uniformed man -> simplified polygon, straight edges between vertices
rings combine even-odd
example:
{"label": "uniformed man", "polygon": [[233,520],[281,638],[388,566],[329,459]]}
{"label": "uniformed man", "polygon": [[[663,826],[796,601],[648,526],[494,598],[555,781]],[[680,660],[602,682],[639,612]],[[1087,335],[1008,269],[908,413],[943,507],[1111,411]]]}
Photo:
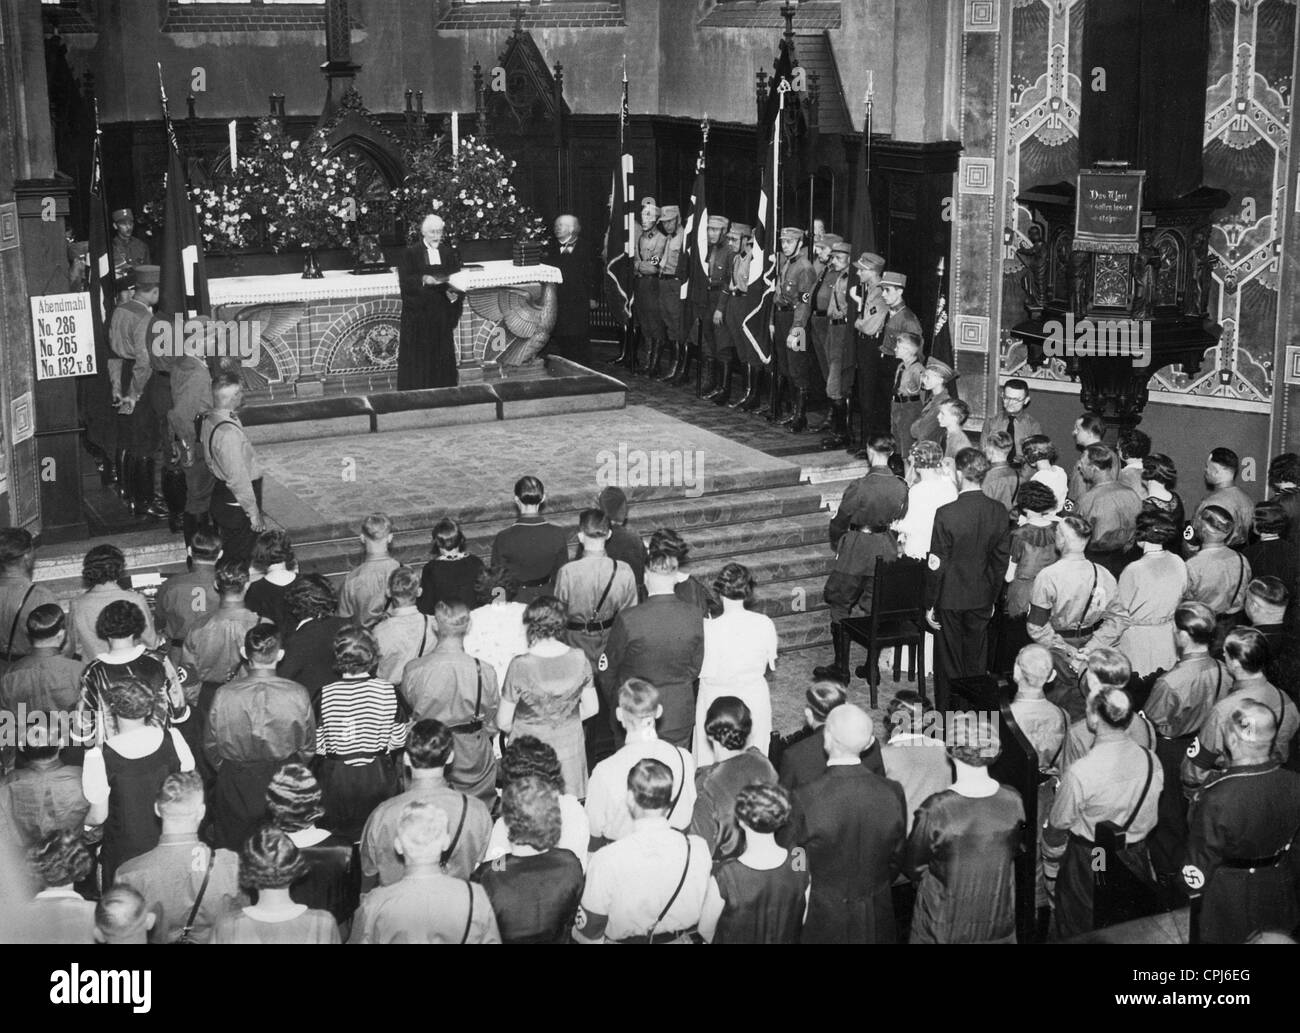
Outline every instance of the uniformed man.
{"label": "uniformed man", "polygon": [[1235,701],[1224,725],[1224,746],[1230,760],[1227,770],[1211,777],[1195,798],[1190,809],[1188,851],[1181,878],[1193,900],[1193,916],[1199,908],[1199,943],[1241,943],[1261,929],[1292,930],[1300,918],[1291,850],[1300,828],[1300,774],[1280,768],[1274,747],[1279,731],[1274,711],[1262,703],[1248,698]]}
{"label": "uniformed man", "polygon": [[[199,524],[205,519],[209,509],[213,487],[213,477],[207,466],[196,436],[196,418],[211,405],[211,374],[206,361],[197,355],[183,355],[171,361],[172,408],[167,415],[169,435],[176,447],[177,459],[183,481],[181,525],[188,552]],[[169,495],[169,510],[176,501]]]}
{"label": "uniformed man", "polygon": [[692,300],[695,307],[692,318],[699,321],[701,346],[700,355],[702,380],[699,396],[725,405],[729,400],[734,351],[720,330],[724,308],[724,291],[729,285],[735,257],[729,220],[724,216],[710,215],[707,226],[708,252],[706,259],[707,290]]}
{"label": "uniformed man", "polygon": [[203,618],[218,607],[220,601],[214,587],[216,564],[221,555],[221,540],[214,530],[208,525],[197,529],[189,544],[192,569],[169,576],[159,588],[155,600],[155,610],[161,630],[169,644],[169,656],[175,664],[181,662],[181,651],[187,634]]}
{"label": "uniformed man", "polygon": [[[1059,859],[1059,875],[1055,881],[1055,938],[1070,939],[1093,929],[1093,897],[1097,849],[1095,828],[1102,821],[1113,821],[1125,832],[1125,846],[1119,859],[1140,878],[1152,878],[1145,840],[1157,821],[1157,801],[1163,782],[1163,772],[1153,752],[1136,744],[1125,732],[1135,716],[1132,701],[1125,689],[1111,685],[1093,694],[1088,700],[1087,723],[1097,736],[1090,752],[1064,772],[1043,838],[1044,857],[1050,874],[1051,863]],[[1118,653],[1111,660],[1124,661]],[[1096,652],[1111,654],[1109,649]]]}
{"label": "uniformed man", "polygon": [[113,354],[108,363],[113,402],[119,412],[119,493],[137,515],[166,516],[166,506],[154,497],[154,475],[151,465],[161,448],[159,421],[154,416],[150,401],[155,395],[148,393],[154,370],[150,334],[153,317],[152,307],[157,304],[160,288],[159,267],[143,265],[133,271],[131,297],[116,306],[110,319],[109,342]]}
{"label": "uniformed man", "polygon": [[[1096,694],[1109,688],[1119,688],[1131,693],[1130,687],[1133,677],[1132,667],[1123,653],[1107,647],[1096,647],[1089,651],[1085,668],[1080,678],[1080,687],[1085,700],[1085,718],[1073,722],[1068,731],[1060,760],[1062,774],[1089,753],[1097,741],[1096,729],[1089,725],[1086,716],[1087,701]],[[1153,725],[1142,711],[1138,710],[1126,730],[1127,737],[1143,748],[1155,751],[1158,738]]]}
{"label": "uniformed man", "polygon": [[880,282],[881,293],[888,310],[880,341],[881,358],[878,377],[875,386],[875,403],[877,410],[883,413],[889,413],[895,371],[898,364],[896,341],[899,334],[910,333],[921,339],[923,335],[919,319],[904,302],[903,293],[907,283],[906,274],[886,269],[882,274]]}
{"label": "uniformed man", "polygon": [[1087,489],[1079,500],[1077,512],[1092,523],[1092,535],[1087,552],[1089,558],[1105,566],[1118,578],[1135,541],[1137,518],[1142,508],[1142,497],[1117,480],[1118,456],[1105,445],[1093,445],[1086,449],[1078,467]]}
{"label": "uniformed man", "polygon": [[830,543],[836,554],[824,588],[824,598],[830,610],[834,663],[814,668],[814,677],[833,679],[849,685],[851,641],[843,624],[857,607],[866,612],[870,611],[876,564],[879,557],[891,562],[898,557],[897,538],[890,525],[906,513],[908,494],[907,486],[888,469],[888,460],[896,444],[891,436],[877,434],[868,439],[869,472],[848,487],[829,526]]}
{"label": "uniformed man", "polygon": [[36,545],[31,533],[22,528],[0,528],[0,635],[4,635],[4,641],[0,643],[0,674],[4,671],[9,663],[31,653],[32,645],[27,632],[27,620],[32,610],[39,606],[56,602],[55,596],[43,585],[36,585],[33,580]]}
{"label": "uniformed man", "polygon": [[1274,748],[1280,761],[1285,764],[1289,760],[1293,740],[1300,725],[1300,715],[1294,702],[1266,679],[1264,672],[1268,659],[1267,647],[1258,630],[1239,626],[1229,633],[1224,643],[1224,662],[1233,679],[1233,689],[1215,705],[1182,760],[1181,775],[1184,795],[1190,799],[1198,788],[1206,783],[1215,771],[1223,770],[1228,762],[1226,732],[1234,708],[1244,699],[1250,699],[1267,707],[1275,716],[1277,732]]}
{"label": "uniformed man", "polygon": [[681,287],[689,272],[685,256],[685,234],[681,224],[680,207],[666,204],[661,210],[660,228],[666,238],[660,255],[658,274],[658,301],[661,324],[659,336],[669,360],[668,368],[662,376],[657,375],[658,356],[652,359],[650,376],[665,381],[673,381],[685,364],[685,350],[680,346],[683,339],[684,319]]}
{"label": "uniformed man", "polygon": [[916,418],[908,428],[909,437],[914,441],[931,441],[942,445],[944,433],[939,421],[939,411],[944,404],[952,400],[950,386],[955,377],[955,371],[948,364],[932,356],[927,360],[920,379],[921,389],[926,398]]}
{"label": "uniformed man", "polygon": [[1205,603],[1217,615],[1216,645],[1222,642],[1227,633],[1242,620],[1247,592],[1252,575],[1249,561],[1239,552],[1227,546],[1235,527],[1233,516],[1228,510],[1218,506],[1210,506],[1200,510],[1194,519],[1193,524],[1201,544],[1200,550],[1186,561],[1188,580],[1185,597]]}
{"label": "uniformed man", "polygon": [[581,905],[574,924],[574,940],[579,943],[686,943],[697,925],[709,885],[712,861],[707,843],[698,836],[685,834],[669,826],[668,818],[674,794],[674,774],[664,762],[648,757],[637,762],[627,774],[626,803],[634,823],[629,834],[596,852],[590,860]]}
{"label": "uniformed man", "polygon": [[111,246],[115,275],[119,276],[128,269],[137,268],[148,263],[149,259],[148,249],[144,242],[133,237],[134,225],[134,216],[130,207],[112,211],[111,218],[116,231]]}
{"label": "uniformed man", "polygon": [[913,442],[911,427],[921,416],[924,407],[923,384],[926,368],[921,359],[923,341],[917,334],[901,332],[894,337],[895,356],[898,361],[894,374],[890,410],[890,424],[901,455],[908,456]]}
{"label": "uniformed man", "polygon": [[224,557],[248,561],[257,534],[263,530],[262,505],[262,474],[253,447],[239,421],[238,412],[243,400],[242,382],[238,373],[228,371],[217,374],[212,383],[212,408],[203,414],[199,429],[199,437],[204,459],[214,479],[209,513],[221,536]]}
{"label": "uniformed man", "polygon": [[607,685],[618,686],[630,678],[643,678],[657,688],[663,708],[659,735],[672,744],[689,747],[694,726],[696,689],[703,660],[703,613],[698,606],[676,596],[677,568],[673,557],[651,552],[645,575],[648,596],[644,602],[618,613],[597,668],[608,674]]}
{"label": "uniformed man", "polygon": [[1207,493],[1197,506],[1197,515],[1210,506],[1218,506],[1230,514],[1233,520],[1233,528],[1227,540],[1228,547],[1239,548],[1249,540],[1254,517],[1254,500],[1237,485],[1236,480],[1240,466],[1240,460],[1236,452],[1227,447],[1217,447],[1208,455],[1204,470],[1204,477]]}
{"label": "uniformed man", "polygon": [[851,294],[854,311],[854,349],[857,393],[862,423],[862,442],[868,433],[874,431],[887,431],[889,422],[888,407],[882,412],[876,408],[876,391],[881,369],[880,337],[888,315],[888,308],[881,289],[881,277],[885,263],[883,257],[871,252],[865,252],[854,262],[859,284]]}
{"label": "uniformed man", "polygon": [[[810,344],[808,361],[810,378],[820,384],[823,391],[827,380],[828,372],[826,354],[826,341],[828,326],[828,308],[836,277],[832,269],[831,249],[834,244],[843,240],[838,234],[824,232],[813,237],[812,244],[812,261],[815,277],[811,295],[811,310],[807,327],[807,337]],[[825,417],[818,423],[809,427],[812,433],[822,433],[828,430],[832,422],[832,409],[828,407]]]}
{"label": "uniformed man", "polygon": [[493,542],[490,566],[494,568],[503,566],[520,580],[520,589],[516,601],[528,604],[542,594],[551,594],[557,572],[568,560],[568,534],[561,528],[545,519],[540,512],[546,498],[544,484],[535,476],[526,476],[517,481],[514,490],[515,504],[519,514],[515,523],[499,532]]}
{"label": "uniformed man", "polygon": [[716,404],[729,404],[730,408],[750,412],[756,411],[762,404],[762,374],[768,360],[758,352],[745,334],[743,325],[752,308],[748,295],[748,281],[752,262],[761,259],[755,252],[751,228],[744,224],[733,222],[728,237],[728,243],[733,252],[730,280],[719,303],[720,307],[713,320],[719,335],[719,348],[725,356],[728,347],[734,350],[737,360],[745,369],[745,391],[741,398],[729,403],[721,396],[714,399]]}
{"label": "uniformed man", "polygon": [[946,709],[948,686],[953,679],[983,675],[988,669],[988,629],[1010,560],[1010,529],[1005,508],[982,493],[982,484],[990,466],[986,457],[976,449],[965,449],[955,457],[960,489],[956,500],[938,508],[933,524],[926,590],[927,617],[936,631],[935,644],[936,704],[940,710]]}
{"label": "uniformed man", "polygon": [[[667,244],[667,237],[657,228],[661,210],[653,197],[645,197],[642,202],[640,214],[641,227],[636,242],[634,267],[634,319],[647,348],[646,370],[657,366],[662,340],[658,335],[662,328],[662,317],[659,307],[659,267],[663,251]],[[636,347],[632,345],[630,369],[637,372]]]}
{"label": "uniformed man", "polygon": [[1190,600],[1180,604],[1175,611],[1175,639],[1179,659],[1174,667],[1157,678],[1143,710],[1157,732],[1156,751],[1165,773],[1165,784],[1160,798],[1159,821],[1151,839],[1151,855],[1156,871],[1165,876],[1177,875],[1183,868],[1187,829],[1187,804],[1181,790],[1180,768],[1187,751],[1219,699],[1232,690],[1233,679],[1225,664],[1209,655],[1215,629],[1214,614],[1203,604]]}
{"label": "uniformed man", "polygon": [[[794,227],[782,228],[780,235],[781,252],[776,259],[776,281],[772,316],[773,374],[769,420],[789,427],[797,433],[807,429],[807,402],[810,383],[808,333],[807,329],[816,274],[803,246],[804,231]],[[793,387],[794,405],[788,417],[782,415],[784,385],[787,381]]]}
{"label": "uniformed man", "polygon": [[1084,553],[1091,534],[1091,524],[1084,518],[1072,514],[1063,517],[1056,527],[1055,537],[1060,559],[1039,572],[1034,579],[1026,628],[1032,640],[1051,650],[1057,675],[1054,687],[1047,694],[1075,720],[1085,716],[1085,699],[1079,688],[1079,677],[1088,659],[1081,649],[1100,625],[1102,616],[1117,592],[1117,582],[1108,569],[1085,558]]}

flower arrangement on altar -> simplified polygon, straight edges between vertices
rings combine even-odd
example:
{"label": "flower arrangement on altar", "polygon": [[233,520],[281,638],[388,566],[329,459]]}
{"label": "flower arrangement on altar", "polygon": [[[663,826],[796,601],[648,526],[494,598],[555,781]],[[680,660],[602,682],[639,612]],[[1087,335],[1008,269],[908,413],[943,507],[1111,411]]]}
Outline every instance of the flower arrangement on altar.
{"label": "flower arrangement on altar", "polygon": [[534,210],[521,203],[511,179],[516,163],[487,143],[469,135],[461,140],[454,156],[439,140],[407,153],[408,175],[398,193],[398,208],[410,240],[418,239],[420,221],[431,212],[444,218],[447,235],[456,240],[480,240],[502,238],[524,241],[544,239],[546,225]]}

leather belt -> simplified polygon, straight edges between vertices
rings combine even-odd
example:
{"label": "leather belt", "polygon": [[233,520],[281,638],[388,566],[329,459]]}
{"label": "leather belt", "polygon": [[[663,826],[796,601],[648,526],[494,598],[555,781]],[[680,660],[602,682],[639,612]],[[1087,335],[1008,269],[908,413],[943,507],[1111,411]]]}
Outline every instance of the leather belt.
{"label": "leather belt", "polygon": [[1075,638],[1081,638],[1086,636],[1090,636],[1101,626],[1102,622],[1098,621],[1091,625],[1076,628],[1072,626],[1065,628],[1054,628],[1062,637]]}
{"label": "leather belt", "polygon": [[778,311],[794,311],[795,306],[792,304],[782,304],[778,303],[773,306]]}
{"label": "leather belt", "polygon": [[825,310],[815,310],[812,314],[818,317],[827,317],[829,313]]}
{"label": "leather belt", "polygon": [[448,727],[448,731],[454,734],[471,734],[480,731],[484,726],[483,720],[476,718],[464,723]]}
{"label": "leather belt", "polygon": [[847,318],[843,318],[829,317],[829,325],[834,326],[847,324]]}
{"label": "leather belt", "polygon": [[870,534],[886,533],[889,529],[888,525],[884,525],[872,527],[850,523],[849,530]]}
{"label": "leather belt", "polygon": [[641,935],[629,937],[611,942],[619,944],[665,944],[694,933],[696,929],[692,928],[671,932],[656,933],[652,936]]}
{"label": "leather belt", "polygon": [[723,291],[724,293],[730,296],[743,296],[748,293],[747,290],[740,290],[728,288]]}
{"label": "leather belt", "polygon": [[1250,859],[1222,859],[1219,866],[1233,869],[1253,871],[1257,869],[1275,868],[1288,854],[1290,850],[1290,844],[1270,857]]}
{"label": "leather belt", "polygon": [[662,279],[682,280],[684,277],[676,273],[665,273],[661,272],[653,275],[655,275]]}
{"label": "leather belt", "polygon": [[[1068,835],[1069,840],[1090,849],[1096,849],[1097,845],[1094,841],[1070,831]],[[1127,840],[1121,845],[1127,848],[1140,845],[1145,842],[1145,836],[1135,840]]]}
{"label": "leather belt", "polygon": [[720,291],[724,289],[722,283],[715,284],[710,282],[708,285],[708,291]]}
{"label": "leather belt", "polygon": [[608,630],[613,625],[615,618],[611,617],[610,619],[603,621],[592,621],[570,620],[567,623],[567,629],[577,631],[595,632]]}
{"label": "leather belt", "polygon": [[908,395],[895,394],[893,397],[893,401],[899,403],[906,403],[920,401],[922,397],[920,394]]}

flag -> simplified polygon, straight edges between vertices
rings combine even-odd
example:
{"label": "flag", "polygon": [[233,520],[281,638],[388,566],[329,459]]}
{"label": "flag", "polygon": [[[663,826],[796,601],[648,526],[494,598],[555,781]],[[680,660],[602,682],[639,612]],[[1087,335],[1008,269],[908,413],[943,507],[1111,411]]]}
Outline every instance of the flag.
{"label": "flag", "polygon": [[162,247],[158,257],[160,268],[160,294],[157,311],[186,315],[211,314],[201,231],[197,211],[188,194],[188,183],[184,165],[169,116],[160,63],[159,80],[161,107],[168,140],[168,168],[166,177]]}
{"label": "flag", "polygon": [[709,252],[708,231],[709,212],[705,195],[705,162],[703,148],[699,157],[685,227],[685,240],[683,260],[687,263],[687,275],[681,286],[681,297],[683,304],[682,340],[690,339],[694,330],[695,312],[702,304],[700,299],[707,297]]}
{"label": "flag", "polygon": [[[956,371],[956,365],[950,328],[947,301],[949,286],[945,257],[940,257],[938,269],[940,285],[931,340],[930,355],[946,363]],[[958,397],[957,379],[955,376],[949,387],[950,392],[954,398]]]}
{"label": "flag", "polygon": [[[781,78],[781,63],[778,61],[778,76],[772,84],[778,100],[769,128],[769,146],[764,156],[759,208],[754,228],[754,250],[749,269],[749,279],[746,300],[750,307],[742,323],[742,332],[765,364],[771,361],[772,340],[769,327],[776,282],[776,258],[779,251],[779,228],[781,168],[780,157],[781,137],[780,126],[786,93],[789,88],[788,78]],[[790,66],[787,53],[783,46],[782,54],[787,77]]]}
{"label": "flag", "polygon": [[866,101],[862,151],[859,158],[850,220],[851,238],[856,252],[878,252],[873,214],[870,202],[869,183],[870,179],[869,168],[872,125],[872,98],[869,92]]}
{"label": "flag", "polygon": [[611,312],[625,324],[631,320],[632,310],[631,277],[633,256],[635,252],[635,201],[630,192],[630,183],[633,172],[633,159],[626,146],[626,128],[629,116],[628,82],[624,63],[619,131],[619,165],[613,172],[609,205],[609,218],[604,249],[605,274],[604,279],[606,300]]}
{"label": "flag", "polygon": [[96,114],[88,208],[88,264],[91,299],[91,319],[94,336],[97,368],[106,371],[109,354],[108,335],[108,322],[116,295],[113,262],[111,253],[110,212],[104,190],[100,131]]}

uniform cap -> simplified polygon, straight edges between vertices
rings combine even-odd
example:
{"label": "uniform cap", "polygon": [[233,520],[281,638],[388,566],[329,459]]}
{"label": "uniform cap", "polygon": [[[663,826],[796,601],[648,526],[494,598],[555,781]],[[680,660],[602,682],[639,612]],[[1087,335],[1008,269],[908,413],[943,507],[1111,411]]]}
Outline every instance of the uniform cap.
{"label": "uniform cap", "polygon": [[848,256],[852,256],[852,244],[846,241],[839,241],[831,245],[831,254],[843,254]]}
{"label": "uniform cap", "polygon": [[935,441],[923,440],[915,443],[909,451],[909,458],[916,469],[930,469],[937,468],[942,465],[943,451]]}
{"label": "uniform cap", "polygon": [[841,243],[843,239],[840,235],[833,233],[826,233],[815,239],[815,246],[831,248],[837,243]]}
{"label": "uniform cap", "polygon": [[711,215],[708,220],[707,226],[712,229],[728,229],[729,221],[726,217],[718,215]]}
{"label": "uniform cap", "polygon": [[946,380],[952,380],[955,376],[955,371],[950,365],[932,356],[926,363],[925,369],[939,373]]}
{"label": "uniform cap", "polygon": [[122,209],[114,210],[111,214],[111,219],[114,224],[129,220],[134,221],[133,210],[127,207]]}
{"label": "uniform cap", "polygon": [[905,274],[895,271],[885,271],[881,277],[881,286],[895,286],[901,289],[906,287],[907,279]]}
{"label": "uniform cap", "polygon": [[652,196],[647,196],[641,199],[641,207],[653,207],[658,208],[657,200]]}
{"label": "uniform cap", "polygon": [[865,269],[872,269],[878,272],[884,268],[885,260],[880,256],[871,252],[865,252],[860,255],[855,264],[858,268]]}
{"label": "uniform cap", "polygon": [[160,284],[160,267],[156,265],[140,265],[134,267],[135,287],[140,290],[147,290]]}
{"label": "uniform cap", "polygon": [[676,218],[680,219],[681,214],[679,206],[673,205],[666,205],[661,208],[660,212],[661,218],[666,220]]}
{"label": "uniform cap", "polygon": [[795,227],[785,227],[780,230],[780,236],[782,241],[791,240],[799,241],[803,239],[804,233],[802,229]]}
{"label": "uniform cap", "polygon": [[737,222],[732,222],[730,226],[730,232],[735,233],[743,238],[752,236],[752,228],[748,225]]}

